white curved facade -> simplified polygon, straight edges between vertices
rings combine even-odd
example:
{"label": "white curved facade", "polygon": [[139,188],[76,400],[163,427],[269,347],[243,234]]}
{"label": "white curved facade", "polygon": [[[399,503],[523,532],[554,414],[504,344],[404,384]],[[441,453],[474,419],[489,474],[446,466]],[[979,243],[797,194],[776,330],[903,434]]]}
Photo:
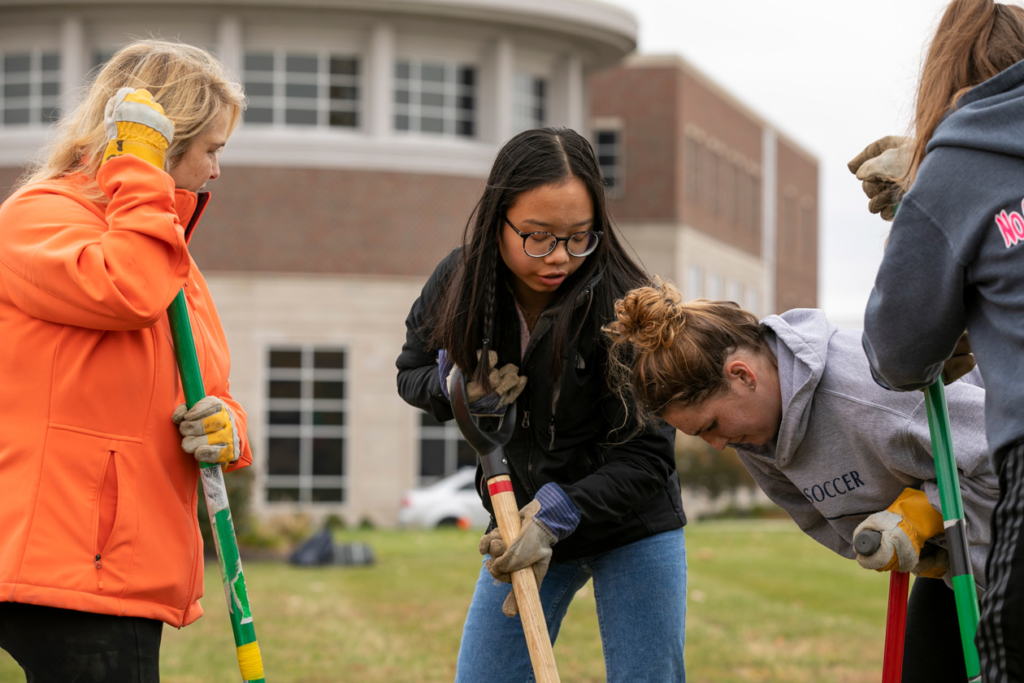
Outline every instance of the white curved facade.
{"label": "white curved facade", "polygon": [[[636,46],[636,20],[624,10],[592,0],[362,0],[230,1],[168,5],[150,0],[127,2],[19,2],[0,0],[0,44],[3,54],[32,54],[36,63],[45,55],[59,55],[59,80],[63,106],[97,63],[133,37],[157,36],[173,38],[212,49],[253,90],[275,78],[271,72],[247,70],[263,55],[276,58],[278,108],[288,107],[285,90],[299,92],[311,82],[289,82],[288,59],[315,56],[320,60],[321,91],[342,77],[330,73],[331,58],[352,60],[358,73],[338,87],[351,86],[357,91],[345,104],[358,121],[353,125],[330,125],[321,114],[321,126],[275,120],[269,124],[248,123],[239,130],[223,157],[224,165],[247,165],[401,170],[483,176],[498,145],[527,124],[516,113],[531,104],[521,101],[534,95],[519,87],[526,81],[543,89],[542,116],[528,123],[587,128],[586,76],[590,70],[616,62]],[[395,73],[402,64],[472,70],[472,134],[450,135],[401,130],[396,119],[408,105],[399,101],[404,83]],[[4,125],[0,111],[0,166],[22,165],[44,142],[45,125]],[[251,106],[267,103],[254,94]]]}

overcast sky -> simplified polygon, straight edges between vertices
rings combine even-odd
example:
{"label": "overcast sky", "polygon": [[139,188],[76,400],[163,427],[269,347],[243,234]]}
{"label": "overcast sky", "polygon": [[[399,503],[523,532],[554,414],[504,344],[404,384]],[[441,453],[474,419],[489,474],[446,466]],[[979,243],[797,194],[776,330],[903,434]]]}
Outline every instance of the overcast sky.
{"label": "overcast sky", "polygon": [[888,224],[868,212],[859,182],[846,170],[846,163],[870,142],[886,134],[906,133],[910,124],[917,78],[926,45],[948,0],[865,0],[839,3],[822,0],[729,0],[612,0],[636,13],[640,24],[639,51],[648,54],[678,54],[721,85],[818,158],[820,190],[819,303],[833,321],[844,327],[860,327],[864,308],[880,258]]}

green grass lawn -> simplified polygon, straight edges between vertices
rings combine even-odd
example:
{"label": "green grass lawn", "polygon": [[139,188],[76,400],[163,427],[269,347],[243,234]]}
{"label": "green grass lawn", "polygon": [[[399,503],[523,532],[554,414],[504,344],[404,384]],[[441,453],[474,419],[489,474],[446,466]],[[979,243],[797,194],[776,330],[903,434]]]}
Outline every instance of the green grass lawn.
{"label": "green grass lawn", "polygon": [[[880,680],[888,577],[866,571],[818,546],[787,521],[700,522],[687,527],[689,602],[687,630],[688,680],[698,683],[766,681],[843,683]],[[269,683],[384,682],[418,683],[452,681],[463,620],[479,565],[475,531],[344,531],[345,540],[363,540],[372,546],[379,562],[372,568],[297,569],[281,563],[247,562],[245,570]],[[206,569],[205,617],[181,631],[165,627],[162,654],[163,683],[238,682],[238,670],[217,567],[211,563]],[[563,624],[555,652],[563,683],[594,683],[605,680],[593,596],[588,586],[576,597]],[[0,650],[0,683],[25,681],[17,665]]]}

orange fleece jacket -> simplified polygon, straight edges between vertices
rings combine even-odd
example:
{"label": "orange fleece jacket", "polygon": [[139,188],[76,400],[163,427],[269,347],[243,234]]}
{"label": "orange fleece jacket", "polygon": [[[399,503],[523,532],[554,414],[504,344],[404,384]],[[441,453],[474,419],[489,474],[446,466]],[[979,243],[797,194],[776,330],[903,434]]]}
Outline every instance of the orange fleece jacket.
{"label": "orange fleece jacket", "polygon": [[197,517],[197,462],[181,449],[181,438],[170,416],[183,399],[166,309],[183,284],[207,394],[220,397],[234,413],[243,445],[234,469],[251,464],[244,409],[229,396],[229,347],[205,282],[186,249],[185,229],[199,205],[197,194],[176,188],[170,175],[129,154],[103,164],[96,181],[110,203],[93,202],[81,193],[87,180],[82,174],[22,188],[0,205],[0,530],[0,600],[100,613],[153,618],[180,628],[202,615],[203,552]]}

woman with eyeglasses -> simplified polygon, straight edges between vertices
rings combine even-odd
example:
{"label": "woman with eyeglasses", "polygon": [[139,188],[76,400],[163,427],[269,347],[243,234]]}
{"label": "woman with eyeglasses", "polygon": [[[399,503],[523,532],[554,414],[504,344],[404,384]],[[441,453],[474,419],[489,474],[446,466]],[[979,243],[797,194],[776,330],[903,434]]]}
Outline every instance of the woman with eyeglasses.
{"label": "woman with eyeglasses", "polygon": [[[624,250],[609,219],[600,171],[590,144],[573,130],[545,128],[526,131],[510,139],[497,155],[484,191],[466,227],[462,246],[444,259],[427,282],[407,319],[407,340],[397,361],[399,393],[406,401],[444,421],[453,419],[447,387],[453,366],[466,372],[471,413],[502,416],[513,401],[517,407],[515,431],[505,450],[522,522],[522,531],[507,550],[493,522],[478,546],[485,557],[464,627],[455,681],[529,681],[532,669],[520,620],[508,581],[511,572],[531,566],[540,584],[540,595],[553,641],[574,594],[593,578],[608,682],[685,681],[683,648],[686,600],[685,519],[674,461],[674,431],[669,426],[639,431],[606,383],[607,349],[600,328],[614,317],[613,301],[649,279]],[[483,504],[491,511],[488,495],[482,492]],[[478,467],[478,491],[485,491]]]}

